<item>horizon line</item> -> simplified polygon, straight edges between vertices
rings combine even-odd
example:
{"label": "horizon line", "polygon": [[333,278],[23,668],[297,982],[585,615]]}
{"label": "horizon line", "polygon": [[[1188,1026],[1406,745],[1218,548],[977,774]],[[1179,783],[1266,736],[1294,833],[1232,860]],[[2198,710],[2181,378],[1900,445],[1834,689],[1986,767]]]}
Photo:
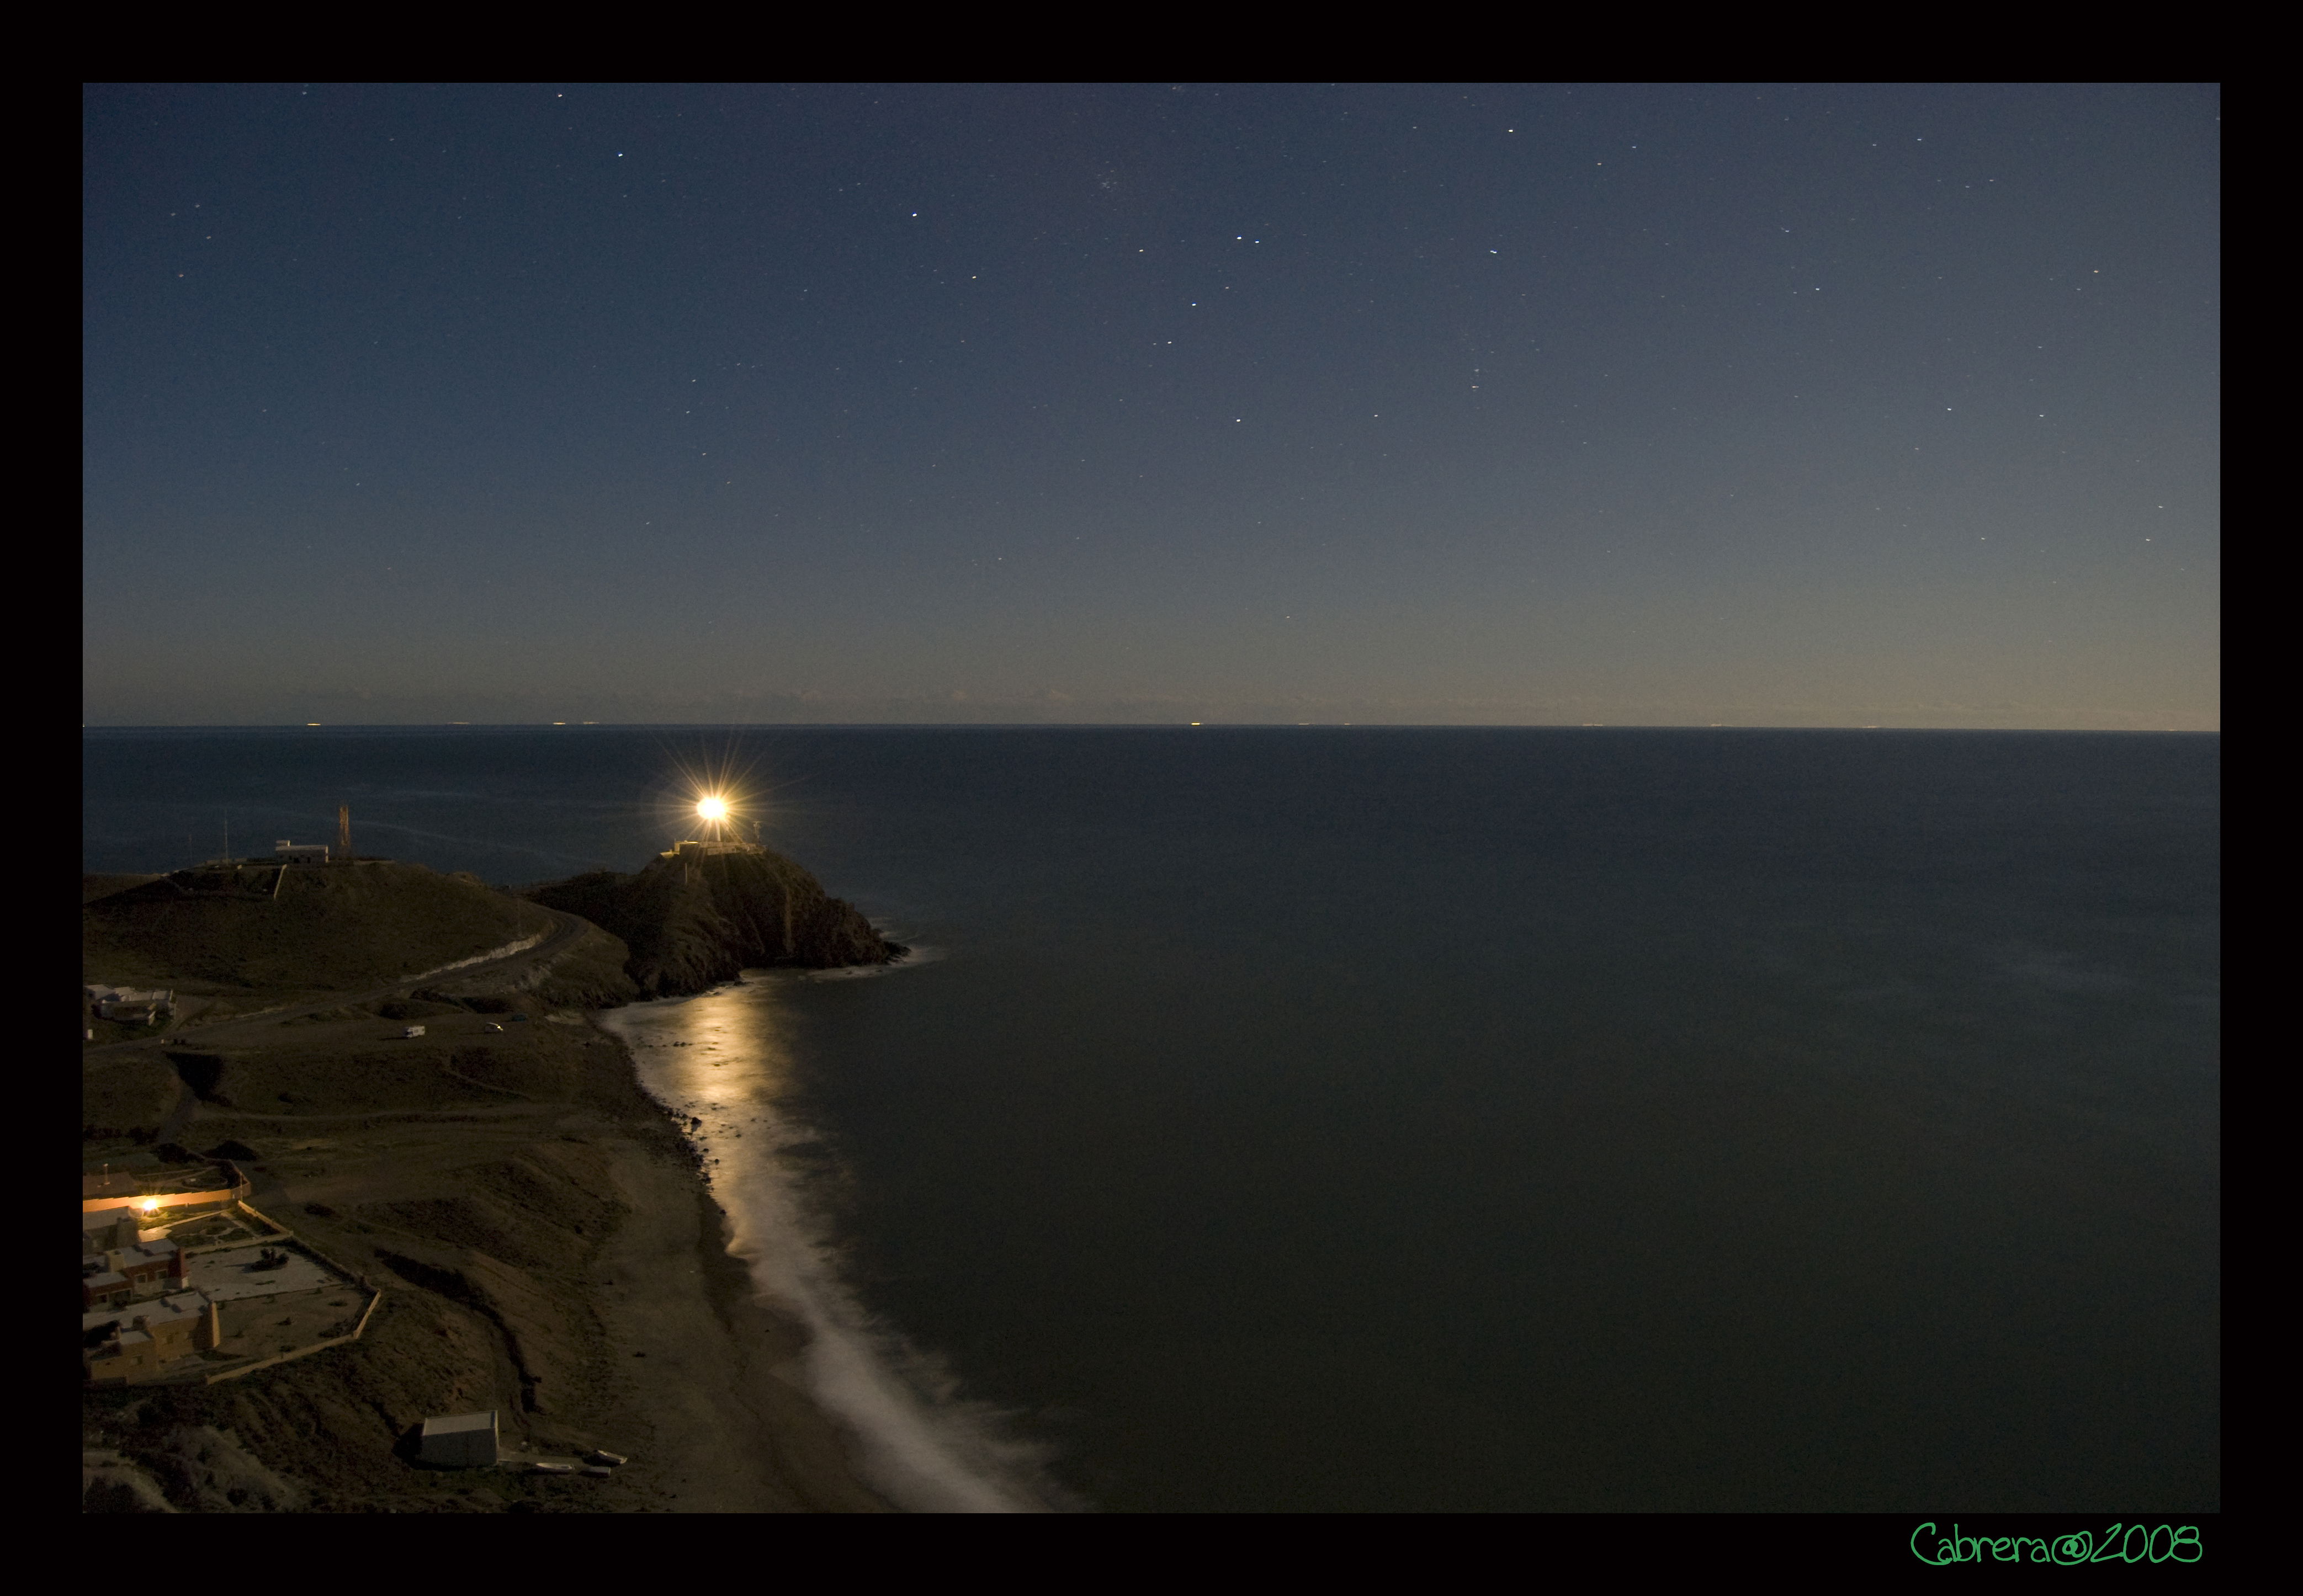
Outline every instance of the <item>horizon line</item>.
{"label": "horizon line", "polygon": [[1243,719],[1203,721],[490,721],[81,723],[82,732],[214,732],[246,730],[477,731],[711,729],[715,730],[865,730],[910,731],[1271,729],[1439,731],[1698,730],[1812,732],[1869,731],[2028,735],[2221,735],[2222,727],[1910,725],[1877,723],[1709,723],[1671,721],[1570,722],[1287,721]]}

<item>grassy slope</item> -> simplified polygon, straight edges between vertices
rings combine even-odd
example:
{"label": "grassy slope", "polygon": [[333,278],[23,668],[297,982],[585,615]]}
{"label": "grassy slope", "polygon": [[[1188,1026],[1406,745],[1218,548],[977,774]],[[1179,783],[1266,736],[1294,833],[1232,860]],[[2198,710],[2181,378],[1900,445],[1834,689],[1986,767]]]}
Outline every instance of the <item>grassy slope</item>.
{"label": "grassy slope", "polygon": [[441,876],[421,866],[375,862],[349,868],[292,869],[275,898],[253,895],[254,888],[273,886],[274,869],[243,869],[239,881],[252,895],[227,896],[232,883],[225,871],[184,872],[97,899],[83,909],[83,969],[87,979],[148,984],[185,980],[254,989],[357,989],[432,969],[547,929],[551,922],[532,906],[467,878]]}

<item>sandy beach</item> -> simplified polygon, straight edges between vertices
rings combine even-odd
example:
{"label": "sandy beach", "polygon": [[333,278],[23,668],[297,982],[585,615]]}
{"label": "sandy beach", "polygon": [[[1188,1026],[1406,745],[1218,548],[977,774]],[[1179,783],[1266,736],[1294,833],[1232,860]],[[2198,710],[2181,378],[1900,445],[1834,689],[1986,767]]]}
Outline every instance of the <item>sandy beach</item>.
{"label": "sandy beach", "polygon": [[685,1511],[882,1511],[888,1505],[853,1477],[836,1428],[802,1392],[796,1373],[805,1334],[795,1322],[758,1299],[747,1271],[726,1251],[722,1217],[692,1167],[632,1143],[618,1147],[612,1174],[633,1213],[601,1252],[602,1311],[612,1357],[630,1385],[624,1407],[654,1433],[647,1449],[665,1460],[657,1488],[664,1506]]}
{"label": "sandy beach", "polygon": [[[640,1090],[627,1051],[574,1009],[494,1015],[419,1002],[426,1035],[403,1038],[404,998],[389,1020],[367,1004],[311,1000],[190,1030],[179,1046],[97,1049],[84,1058],[83,1117],[96,1130],[117,1130],[123,1155],[162,1125],[193,1150],[238,1144],[257,1206],[384,1290],[384,1300],[359,1341],[210,1387],[188,1369],[162,1382],[89,1391],[83,1398],[84,1478],[147,1480],[154,1489],[109,1489],[114,1506],[360,1511],[888,1511],[850,1468],[839,1432],[796,1384],[802,1329],[757,1296],[691,1152],[662,1109]],[[427,1415],[496,1409],[507,1452],[557,1457],[599,1447],[630,1457],[609,1476],[549,1477],[511,1469],[443,1472],[413,1465],[411,1433]]]}

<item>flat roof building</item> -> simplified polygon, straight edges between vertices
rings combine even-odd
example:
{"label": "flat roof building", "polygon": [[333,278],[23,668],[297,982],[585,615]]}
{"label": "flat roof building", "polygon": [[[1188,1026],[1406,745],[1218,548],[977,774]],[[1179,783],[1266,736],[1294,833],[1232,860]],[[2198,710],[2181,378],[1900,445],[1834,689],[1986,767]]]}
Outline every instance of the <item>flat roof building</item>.
{"label": "flat roof building", "polygon": [[122,1382],[156,1373],[163,1365],[219,1346],[223,1335],[217,1307],[197,1291],[184,1291],[123,1311],[103,1309],[83,1315],[83,1362],[89,1379],[97,1382]]}
{"label": "flat roof building", "polygon": [[498,1460],[498,1416],[495,1409],[479,1413],[427,1417],[422,1423],[418,1455],[420,1462],[435,1466],[493,1466]]}
{"label": "flat roof building", "polygon": [[83,1312],[104,1307],[120,1307],[138,1298],[181,1289],[186,1281],[186,1258],[173,1241],[164,1239],[111,1248],[101,1254],[82,1256]]}
{"label": "flat roof building", "polygon": [[170,989],[142,990],[124,987],[88,987],[83,989],[97,1017],[149,1024],[164,1013],[173,1013],[173,992]]}
{"label": "flat roof building", "polygon": [[665,851],[660,857],[671,859],[728,855],[763,855],[768,852],[763,846],[756,844],[732,840],[700,841],[688,838],[676,843],[672,848]]}

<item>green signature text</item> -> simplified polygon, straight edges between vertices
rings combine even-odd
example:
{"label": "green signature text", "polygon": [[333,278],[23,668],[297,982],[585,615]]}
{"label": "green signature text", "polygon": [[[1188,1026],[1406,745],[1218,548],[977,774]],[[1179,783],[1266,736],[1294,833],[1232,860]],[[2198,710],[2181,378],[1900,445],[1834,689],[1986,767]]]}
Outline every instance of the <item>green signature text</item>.
{"label": "green signature text", "polygon": [[2065,1566],[2098,1562],[2198,1563],[2204,1553],[2198,1526],[2113,1523],[2100,1537],[2085,1529],[2046,1538],[2035,1535],[1988,1536],[1963,1534],[1955,1522],[1946,1535],[1934,1520],[1919,1524],[1911,1537],[1911,1550],[1921,1563],[1939,1567],[1987,1561],[2048,1563]]}

